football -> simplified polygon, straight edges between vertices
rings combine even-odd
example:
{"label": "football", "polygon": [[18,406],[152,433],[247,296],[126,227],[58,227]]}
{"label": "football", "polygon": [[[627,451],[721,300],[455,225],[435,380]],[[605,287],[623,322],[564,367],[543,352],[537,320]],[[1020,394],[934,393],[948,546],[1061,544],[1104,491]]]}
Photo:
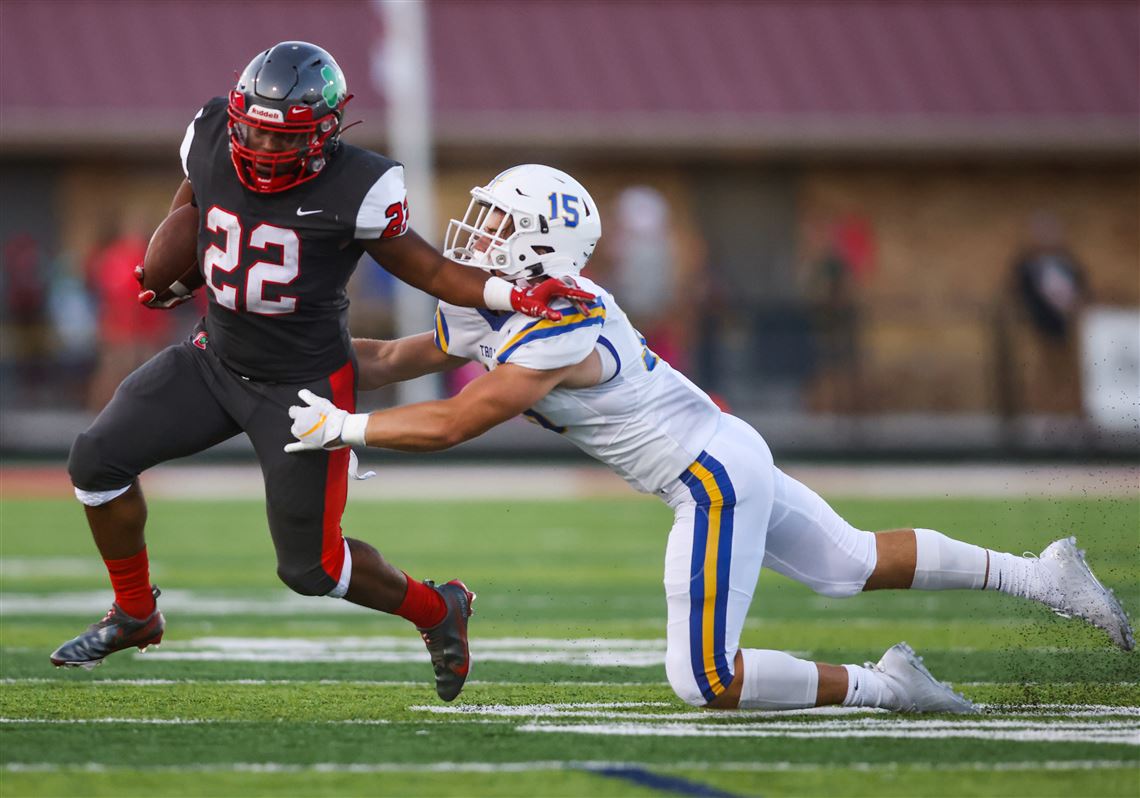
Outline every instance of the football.
{"label": "football", "polygon": [[189,290],[194,291],[205,283],[197,262],[198,209],[189,203],[176,209],[165,218],[152,235],[144,257],[142,287],[154,291],[158,301],[166,300],[172,296],[168,288],[175,282],[179,282]]}

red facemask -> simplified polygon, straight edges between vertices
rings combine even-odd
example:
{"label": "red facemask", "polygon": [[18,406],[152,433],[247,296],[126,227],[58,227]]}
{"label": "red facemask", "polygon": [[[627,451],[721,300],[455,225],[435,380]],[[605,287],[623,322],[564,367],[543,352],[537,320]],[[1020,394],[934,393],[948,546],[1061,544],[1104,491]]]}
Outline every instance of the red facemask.
{"label": "red facemask", "polygon": [[[306,105],[291,106],[285,114],[279,110],[256,105],[247,108],[245,95],[235,89],[230,94],[228,109],[231,159],[240,182],[247,188],[258,193],[275,193],[289,189],[316,177],[325,166],[325,146],[340,130],[340,115],[351,96],[345,98],[333,113],[314,119],[312,108]],[[250,146],[254,138],[274,143],[271,149]],[[266,135],[252,135],[252,130]]]}

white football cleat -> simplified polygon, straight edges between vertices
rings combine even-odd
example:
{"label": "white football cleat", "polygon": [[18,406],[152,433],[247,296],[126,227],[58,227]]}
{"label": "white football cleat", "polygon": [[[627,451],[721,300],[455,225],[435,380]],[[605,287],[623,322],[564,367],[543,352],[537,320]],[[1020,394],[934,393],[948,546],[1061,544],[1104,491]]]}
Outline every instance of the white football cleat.
{"label": "white football cleat", "polygon": [[923,664],[922,660],[907,643],[901,642],[887,650],[877,664],[868,662],[864,666],[879,673],[887,683],[898,701],[898,706],[891,709],[905,713],[930,713],[937,712],[963,714],[970,714],[980,712],[973,703],[956,692],[947,684],[937,681]]}
{"label": "white football cleat", "polygon": [[1077,549],[1074,536],[1056,541],[1048,546],[1039,557],[1040,566],[1052,581],[1043,602],[1061,617],[1078,617],[1105,631],[1115,645],[1126,651],[1134,649],[1134,635],[1126,613],[1111,591],[1103,586],[1088,567],[1083,550]]}

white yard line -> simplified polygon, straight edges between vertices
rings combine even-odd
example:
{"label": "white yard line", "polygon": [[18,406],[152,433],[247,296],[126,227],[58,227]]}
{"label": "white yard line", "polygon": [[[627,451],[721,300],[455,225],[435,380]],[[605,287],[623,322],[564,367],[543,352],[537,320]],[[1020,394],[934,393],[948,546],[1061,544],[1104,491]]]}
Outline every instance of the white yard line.
{"label": "white yard line", "polygon": [[[366,662],[373,663],[403,663],[424,661],[426,653],[418,636],[398,636],[303,638],[252,637],[205,637],[168,642],[143,654],[131,652],[134,657],[144,657],[146,661],[328,663]],[[615,638],[478,638],[471,642],[472,657],[478,661],[519,664],[627,667],[650,667],[663,665],[665,661],[665,640],[630,640]],[[1030,647],[1019,650],[1052,653],[1074,650],[1055,647]],[[940,650],[955,652],[973,652],[973,648],[949,647]],[[789,651],[792,655],[805,656],[807,652]]]}
{"label": "white yard line", "polygon": [[[614,710],[649,707],[668,707],[674,705],[666,702],[595,702],[573,703],[517,705],[466,705],[456,706],[416,705],[408,706],[409,710],[433,714],[463,716],[526,717],[552,717],[649,718],[666,718],[674,716],[665,714],[615,712]],[[687,712],[681,715],[687,719],[693,719],[697,713]]]}
{"label": "white yard line", "polygon": [[[218,591],[170,589],[162,591],[161,606],[168,618],[173,615],[200,617],[342,617],[348,615],[374,615],[376,611],[344,601],[298,595],[282,587],[264,590],[257,596],[228,596]],[[115,597],[109,588],[101,590],[42,593],[0,592],[0,617],[89,617],[104,612]],[[580,650],[589,639],[573,640],[516,637],[499,639],[504,648],[543,646]],[[993,630],[1018,630],[1035,623],[1031,618],[990,617],[968,619],[971,628]],[[913,624],[905,619],[865,617],[842,619],[848,629],[877,630]],[[658,650],[664,656],[664,638],[623,639],[620,645],[629,651],[644,652]],[[528,605],[547,609],[549,602],[541,596],[530,596],[511,603],[524,610]],[[745,629],[762,633],[771,619],[755,618],[745,623]],[[1020,651],[1054,652],[1086,649],[1048,646],[1020,647]],[[989,649],[965,646],[938,649],[964,653]],[[479,639],[473,643],[483,648],[497,643],[490,639]],[[813,596],[806,600],[825,606],[829,600]],[[400,638],[414,646],[422,646],[417,637]],[[598,638],[614,646],[616,638]],[[231,638],[235,640],[262,640],[266,638]],[[805,619],[797,619],[798,624],[812,623]],[[788,652],[799,656],[804,652]]]}
{"label": "white yard line", "polygon": [[[163,590],[161,601],[163,612],[197,616],[223,616],[246,615],[274,617],[287,616],[324,616],[349,614],[374,615],[376,611],[344,601],[302,596],[283,588],[262,590],[258,596],[228,596],[219,591]],[[113,592],[109,589],[98,591],[75,591],[44,594],[8,592],[0,593],[0,612],[4,615],[44,616],[83,615],[104,612],[114,598]],[[520,610],[549,608],[550,600],[544,596],[530,595],[509,600],[512,608]]]}
{"label": "white yard line", "polygon": [[[149,649],[145,654],[130,652],[132,657],[143,657],[145,661],[224,662],[339,663],[357,662],[380,663],[420,662],[427,656],[418,636],[399,636],[296,638],[214,636],[167,642]],[[665,664],[665,643],[664,639],[632,640],[617,638],[501,638],[479,637],[471,641],[472,656],[476,661],[518,664],[625,667],[653,667]],[[1020,652],[1056,653],[1083,649],[1044,646],[1020,648]],[[969,653],[977,650],[971,647],[941,647],[942,652]],[[789,655],[805,657],[809,652],[790,650]],[[12,647],[6,650],[13,652],[25,650]]]}
{"label": "white yard line", "polygon": [[[349,602],[321,597],[307,597],[291,592],[283,587],[260,590],[257,596],[232,596],[221,591],[163,590],[161,604],[163,612],[197,616],[222,616],[245,615],[274,617],[285,616],[322,616],[352,614],[375,615],[375,611]],[[104,590],[36,593],[0,592],[0,614],[31,616],[89,615],[104,612],[114,598],[113,592],[108,588]],[[538,594],[508,599],[514,610],[549,609],[552,600]],[[505,604],[508,600],[504,598],[498,603]]]}
{"label": "white yard line", "polygon": [[850,770],[860,772],[880,773],[884,771],[905,771],[910,770],[944,772],[968,771],[997,772],[1088,770],[1103,769],[1136,769],[1136,761],[1127,760],[1048,760],[1044,761],[1020,761],[996,762],[974,761],[925,763],[879,762],[859,762],[821,765],[812,763],[786,762],[742,762],[725,765],[718,763],[700,763],[669,765],[672,770],[718,770],[724,768],[738,771],[773,772],[810,772],[824,770]]}
{"label": "white yard line", "polygon": [[[682,713],[637,715],[603,711],[639,707],[677,707],[677,702],[645,702],[548,703],[515,705],[499,704],[411,705],[408,710],[441,715],[520,717],[559,717],[570,716],[615,719],[690,720],[704,718],[727,720],[734,718],[774,718],[796,716],[821,717],[866,714],[888,714],[887,710],[869,708],[832,706],[776,711],[754,710],[738,710],[730,714],[707,714],[699,710]],[[156,687],[183,685],[301,686],[394,687],[424,687],[424,682],[411,680],[263,679],[125,679],[103,678],[83,682],[109,686]],[[1140,706],[1097,704],[1028,704],[978,703],[978,707],[984,711],[1009,717],[1140,717]],[[666,682],[616,682],[564,680],[558,681],[528,682],[472,679],[466,683],[470,686],[501,688],[534,687],[538,684],[553,687],[599,687],[622,688],[664,687]],[[63,684],[63,680],[47,678],[2,678],[0,684],[13,685]],[[1137,682],[1119,682],[1112,685],[1135,687]],[[1010,683],[985,682],[987,686],[1009,686]],[[1074,686],[1078,683],[1063,683],[1053,687]]]}
{"label": "white yard line", "polygon": [[[873,708],[832,706],[778,711],[752,710],[737,710],[731,713],[696,710],[674,713],[653,713],[619,712],[615,710],[648,706],[673,706],[667,703],[614,702],[587,704],[556,704],[552,703],[521,705],[490,704],[432,705],[411,705],[408,710],[440,715],[547,718],[568,717],[624,720],[721,722],[736,724],[741,718],[774,719],[796,716],[815,718],[834,716],[880,714],[896,717],[887,711]],[[979,708],[1007,716],[1072,718],[1085,717],[1140,717],[1140,707],[1133,706],[1060,704],[1015,706],[980,704]],[[995,726],[1003,724],[1024,725],[1024,721],[1011,720],[980,719],[976,722]],[[826,728],[826,722],[813,721],[810,728]],[[777,728],[772,724],[766,724],[764,728]],[[907,720],[911,724],[925,721]],[[854,721],[844,720],[835,723],[849,723]],[[806,728],[801,724],[792,728]]]}
{"label": "white yard line", "polygon": [[[372,613],[375,611],[343,601],[306,597],[284,590],[268,592],[259,598],[229,597],[216,593],[180,590],[164,591],[162,595],[162,609],[167,612],[207,616],[226,616],[239,615],[272,616],[320,615],[351,613]],[[0,592],[0,612],[5,616],[21,615],[30,616],[82,615],[103,612],[113,598],[113,593],[109,590],[79,591],[45,594]]]}
{"label": "white yard line", "polygon": [[896,726],[836,728],[818,728],[813,724],[805,724],[797,728],[776,728],[771,725],[670,723],[660,724],[622,723],[600,724],[563,724],[529,723],[516,727],[521,732],[615,736],[730,738],[856,739],[860,738],[933,739],[959,738],[1029,742],[1055,742],[1140,745],[1140,725],[1131,723],[1118,725],[1110,722],[1079,724],[1035,724],[1027,721],[1016,728],[994,727],[977,723],[964,723],[939,727],[916,728],[910,723],[901,722]]}
{"label": "white yard line", "polygon": [[[212,637],[179,641],[142,655],[149,661],[280,662],[324,662],[329,663],[360,662],[396,663],[423,662],[428,656],[419,637],[378,637],[345,637],[320,639]],[[515,638],[487,638],[471,642],[472,657],[482,662],[644,667],[664,664],[664,640],[632,641],[596,638],[577,639]]]}
{"label": "white yard line", "polygon": [[[414,687],[424,685],[421,681],[399,680],[310,679],[306,678],[280,679],[223,679],[115,678],[93,677],[88,682],[109,685],[145,686],[186,684],[191,685],[336,685],[392,687]],[[527,681],[469,679],[465,684],[495,687],[525,687],[540,684],[558,687],[608,687],[623,688],[667,685],[666,681],[615,681],[543,680],[539,682]],[[1140,712],[1140,708],[1109,705],[1026,704],[1026,710],[1051,712],[1064,710],[1089,711],[1124,709],[1129,713]],[[989,682],[955,682],[958,687],[977,687],[1040,686],[1056,688],[1089,687],[1089,682]],[[63,680],[59,678],[30,677],[26,678],[0,678],[0,684],[60,684]],[[818,713],[854,711],[859,708],[823,707],[813,709],[787,710],[782,713]],[[1095,683],[1099,686],[1124,687],[1140,687],[1140,682],[1123,681]],[[1003,709],[1011,706],[1006,704],[979,704],[983,708]],[[28,650],[8,648],[7,651]]]}
{"label": "white yard line", "polygon": [[[425,681],[401,680],[387,680],[283,679],[272,680],[256,679],[122,679],[94,677],[83,681],[84,684],[135,686],[206,685],[251,685],[255,686],[276,685],[302,686],[309,685],[337,685],[371,687],[427,687]],[[667,682],[615,682],[605,681],[547,680],[527,682],[467,679],[466,686],[507,687],[534,687],[538,685],[554,687],[593,687],[638,688],[650,686],[665,686]],[[59,678],[2,678],[0,683],[13,685],[26,684],[62,684],[66,680]]]}
{"label": "white yard line", "polygon": [[14,773],[47,773],[66,772],[113,773],[154,772],[179,773],[284,773],[289,774],[312,773],[510,773],[578,770],[603,770],[623,768],[671,772],[685,771],[750,772],[837,772],[848,771],[878,773],[885,771],[901,772],[1000,772],[1132,769],[1137,766],[1133,760],[1091,760],[920,762],[907,763],[893,762],[809,763],[784,761],[764,762],[751,761],[735,762],[716,761],[670,762],[588,761],[562,760],[488,763],[458,762],[438,762],[419,764],[389,763],[346,763],[334,762],[305,764],[270,762],[256,763],[226,763],[207,765],[124,767],[92,762],[71,764],[40,762],[9,762],[2,769]]}
{"label": "white yard line", "polygon": [[[927,719],[894,715],[868,716],[868,709],[851,708],[847,711],[860,717],[821,719],[802,717],[796,720],[776,719],[793,713],[717,713],[694,711],[659,713],[628,711],[634,709],[671,706],[664,702],[587,702],[560,704],[468,706],[458,708],[412,705],[409,710],[462,718],[461,722],[508,722],[514,718],[531,718],[531,722],[519,727],[521,731],[592,733],[629,736],[670,736],[907,737],[970,737],[997,733],[996,739],[1012,739],[1002,734],[1029,735],[1026,739],[1053,739],[1047,735],[1085,734],[1090,740],[1108,735],[1115,741],[1140,745],[1140,724],[1130,719],[1103,719],[1114,715],[1138,717],[1137,712],[1101,713],[1095,721],[1076,720],[1074,716],[1056,716],[1064,719],[1038,720],[1022,717],[1000,718],[969,716],[953,719]],[[0,717],[0,724],[84,725],[103,724],[169,725],[261,722],[250,718],[140,718],[118,717],[80,718]],[[387,725],[391,720],[350,718],[309,721],[321,725]],[[568,725],[541,721],[549,718],[619,721],[614,723]]]}

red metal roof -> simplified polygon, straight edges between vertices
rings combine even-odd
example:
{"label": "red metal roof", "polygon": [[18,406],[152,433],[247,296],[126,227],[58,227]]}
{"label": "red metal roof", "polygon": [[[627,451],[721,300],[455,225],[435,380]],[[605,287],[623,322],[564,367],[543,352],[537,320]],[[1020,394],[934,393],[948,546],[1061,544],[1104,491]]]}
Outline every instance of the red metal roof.
{"label": "red metal roof", "polygon": [[258,52],[283,39],[302,38],[327,45],[350,77],[350,88],[364,97],[363,104],[382,109],[382,100],[367,87],[368,52],[381,35],[380,20],[369,3],[341,0],[306,3],[290,2],[153,2],[149,0],[3,0],[0,4],[0,126],[33,126],[42,135],[51,135],[43,120],[61,119],[109,131],[133,129],[155,124],[164,135],[171,124],[183,128],[203,101],[226,92],[241,69]]}
{"label": "red metal roof", "polygon": [[432,5],[432,35],[439,107],[449,110],[665,111],[734,113],[895,115],[900,114],[992,115],[1137,114],[1140,59],[1140,13],[1134,3],[1072,2],[1011,3],[705,2],[577,2],[573,3],[439,2]]}
{"label": "red metal roof", "polygon": [[[985,141],[1011,147],[1044,139],[1074,146],[1132,146],[1140,117],[1140,15],[1134,2],[742,2],[726,0],[529,2],[436,0],[428,5],[434,112],[441,141],[551,142],[577,137],[590,144],[717,142],[744,148],[773,143],[890,143],[910,135],[931,143]],[[225,90],[253,54],[279,40],[301,38],[323,45],[339,59],[355,97],[350,114],[366,117],[371,137],[382,136],[384,99],[370,83],[372,58],[383,36],[379,5],[361,0],[151,2],[147,0],[3,0],[0,4],[0,146],[23,146],[40,139],[168,140],[179,133],[198,103]]]}

